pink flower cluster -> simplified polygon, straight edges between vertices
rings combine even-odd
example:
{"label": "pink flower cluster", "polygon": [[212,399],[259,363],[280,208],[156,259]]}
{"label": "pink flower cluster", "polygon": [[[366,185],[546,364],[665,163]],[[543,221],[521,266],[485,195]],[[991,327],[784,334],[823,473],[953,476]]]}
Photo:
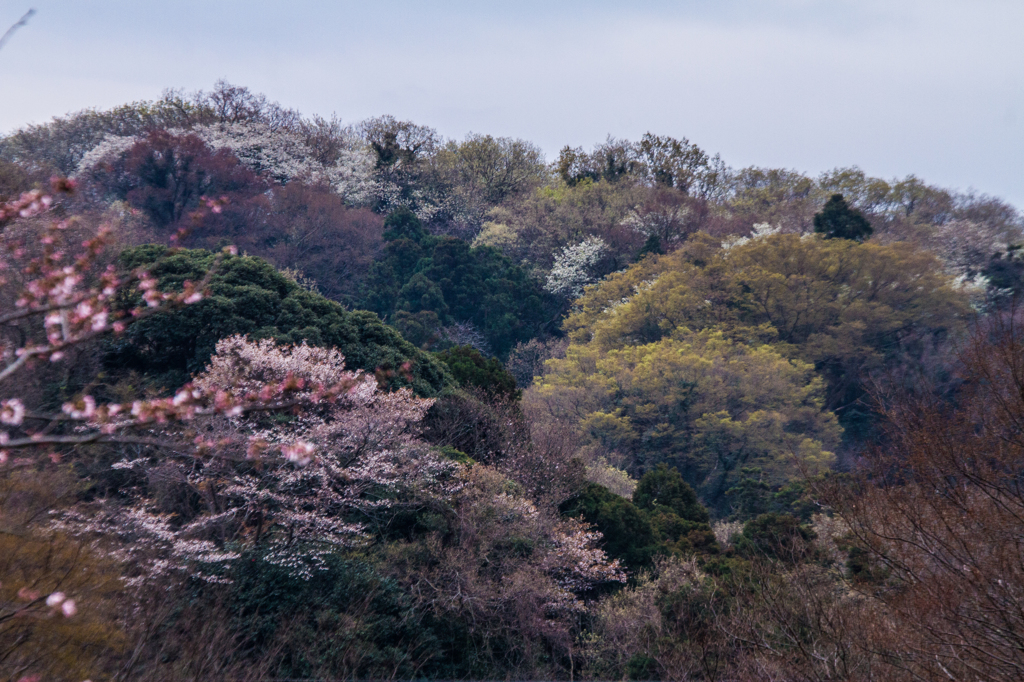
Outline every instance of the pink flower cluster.
{"label": "pink flower cluster", "polygon": [[44,194],[41,189],[23,193],[17,200],[0,205],[0,226],[17,218],[29,218],[40,214],[49,209],[53,201],[52,196]]}
{"label": "pink flower cluster", "polygon": [[[161,292],[156,279],[144,270],[120,275],[112,265],[97,273],[97,263],[112,241],[110,228],[102,227],[74,249],[66,247],[68,229],[74,219],[52,221],[29,231],[36,243],[30,247],[9,234],[5,234],[0,270],[16,270],[18,286],[13,310],[0,312],[0,325],[20,326],[28,340],[19,346],[0,347],[0,385],[9,382],[37,358],[58,362],[64,358],[67,349],[103,334],[119,334],[138,319],[175,307],[200,302],[212,271],[200,283],[185,282],[181,292]],[[113,440],[135,425],[188,419],[198,412],[242,413],[261,399],[241,391],[222,391],[212,397],[187,387],[172,399],[140,400],[127,405],[114,404],[100,405],[88,394],[64,406],[60,414],[33,414],[19,397],[10,397],[0,402],[0,423],[20,432],[0,431],[0,465],[10,461],[8,450]],[[0,204],[0,229],[15,220],[33,219],[46,213],[55,204],[54,196],[36,189],[11,202]],[[132,309],[117,309],[113,303],[135,287],[145,304]],[[294,388],[286,382],[270,390],[265,399],[283,399]],[[54,179],[53,193],[72,192],[73,182]],[[78,422],[74,435],[61,434],[54,426],[66,422]],[[220,209],[221,201],[208,201],[207,210]],[[42,334],[32,333],[30,325],[40,322]],[[0,272],[0,285],[8,282]]]}

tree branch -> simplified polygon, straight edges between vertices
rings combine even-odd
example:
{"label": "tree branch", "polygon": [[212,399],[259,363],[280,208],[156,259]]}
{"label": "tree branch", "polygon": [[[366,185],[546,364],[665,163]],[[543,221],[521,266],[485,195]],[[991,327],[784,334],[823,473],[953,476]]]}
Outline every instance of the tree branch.
{"label": "tree branch", "polygon": [[0,37],[0,49],[2,49],[6,43],[14,34],[19,28],[27,25],[28,21],[35,13],[35,9],[30,9]]}

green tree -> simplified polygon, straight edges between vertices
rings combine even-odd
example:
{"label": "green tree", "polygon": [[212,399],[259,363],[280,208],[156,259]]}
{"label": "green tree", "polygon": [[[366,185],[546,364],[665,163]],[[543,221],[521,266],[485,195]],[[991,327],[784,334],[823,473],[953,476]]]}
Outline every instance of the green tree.
{"label": "green tree", "polygon": [[555,303],[526,272],[493,248],[485,246],[472,247],[463,240],[447,236],[434,236],[427,233],[418,219],[410,211],[398,211],[389,216],[385,223],[385,247],[373,267],[364,287],[364,304],[389,320],[402,332],[426,345],[437,342],[448,332],[443,328],[466,321],[476,328],[496,355],[504,357],[517,342],[536,337],[553,317]]}
{"label": "green tree", "polygon": [[684,481],[678,470],[661,463],[654,469],[648,472],[641,478],[633,495],[633,502],[642,509],[654,510],[660,507],[666,508],[684,520],[706,524],[709,520],[708,512],[700,503],[692,487]]}
{"label": "green tree", "polygon": [[[251,339],[272,338],[282,343],[298,343],[304,340],[313,345],[337,347],[345,356],[348,367],[377,373],[386,386],[393,387],[410,386],[421,396],[433,396],[454,381],[444,365],[412,345],[370,311],[346,311],[340,304],[305,290],[258,257],[238,256],[225,258],[211,282],[208,296],[198,303],[178,310],[159,314],[131,326],[126,333],[112,342],[105,356],[110,369],[140,371],[158,385],[176,387],[203,368],[220,339],[236,334],[249,335]],[[170,251],[164,247],[152,245],[126,250],[120,258],[124,268],[147,267],[164,290],[178,290],[186,280],[199,281],[218,256],[203,250]]]}
{"label": "green tree", "polygon": [[652,567],[654,558],[659,555],[686,555],[698,552],[713,554],[718,553],[718,546],[710,526],[708,511],[700,503],[694,491],[682,478],[678,471],[663,464],[643,476],[632,500],[622,497],[595,483],[589,483],[579,493],[562,504],[560,508],[563,514],[580,518],[595,526],[604,536],[603,548],[610,557],[618,559],[633,572]]}
{"label": "green tree", "polygon": [[650,567],[653,556],[658,552],[658,542],[650,522],[645,513],[629,500],[613,493],[602,486],[589,482],[580,493],[562,504],[560,508],[563,514],[580,518],[592,524],[602,533],[604,540],[603,548],[610,558],[619,559],[621,563],[633,572]]}
{"label": "green tree", "polygon": [[935,256],[904,242],[886,245],[778,233],[722,249],[718,240],[698,234],[679,250],[665,256],[649,257],[587,291],[563,324],[574,344],[585,344],[605,352],[640,344],[654,343],[685,330],[716,329],[728,338],[753,346],[770,342],[782,356],[809,362],[826,381],[825,407],[836,412],[850,435],[864,436],[874,419],[864,400],[866,375],[889,368],[919,367],[935,344],[960,329],[969,310],[965,294],[952,286],[953,282]]}
{"label": "green tree", "polygon": [[497,358],[484,356],[481,352],[471,346],[456,346],[437,353],[436,357],[447,365],[456,381],[464,388],[476,387],[493,396],[518,400],[522,392],[517,388],[515,379]]}
{"label": "green tree", "polygon": [[631,471],[646,471],[662,463],[677,467],[684,481],[698,490],[703,501],[722,516],[728,507],[725,492],[737,482],[744,467],[760,466],[773,485],[780,485],[803,471],[817,472],[830,467],[841,431],[834,414],[823,410],[824,385],[809,363],[788,359],[770,345],[750,346],[728,339],[723,333],[709,330],[695,333],[680,327],[672,336],[653,343],[603,350],[597,341],[570,345],[565,358],[548,360],[546,373],[524,398],[531,412],[576,425],[586,440],[600,452],[625,458]]}
{"label": "green tree", "polygon": [[823,234],[827,239],[846,239],[861,242],[867,239],[871,236],[873,229],[868,221],[861,212],[850,208],[841,194],[833,194],[820,212],[815,215],[813,221],[815,233]]}

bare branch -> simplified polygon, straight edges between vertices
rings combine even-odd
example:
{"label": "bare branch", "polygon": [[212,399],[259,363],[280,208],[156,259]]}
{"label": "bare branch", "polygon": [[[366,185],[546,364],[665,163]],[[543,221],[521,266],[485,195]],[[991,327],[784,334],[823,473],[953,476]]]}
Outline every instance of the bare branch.
{"label": "bare branch", "polygon": [[30,9],[0,37],[0,49],[2,49],[6,43],[14,34],[18,29],[27,25],[28,21],[36,12],[34,9]]}

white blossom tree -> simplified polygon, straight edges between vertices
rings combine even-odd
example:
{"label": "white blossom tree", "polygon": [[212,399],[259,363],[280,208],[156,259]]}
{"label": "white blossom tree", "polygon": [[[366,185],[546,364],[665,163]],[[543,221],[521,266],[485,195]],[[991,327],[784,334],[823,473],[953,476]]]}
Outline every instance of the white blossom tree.
{"label": "white blossom tree", "polygon": [[[274,126],[263,120],[244,120],[195,125],[189,128],[171,128],[166,132],[178,136],[194,134],[213,151],[225,150],[230,152],[248,169],[282,184],[296,180],[328,185],[350,206],[363,206],[371,204],[383,190],[379,181],[374,177],[373,158],[362,141],[353,136],[325,163],[320,160],[299,130],[288,127]],[[120,135],[108,133],[96,145],[84,153],[75,171],[75,177],[81,178],[105,164],[112,165],[130,151],[134,145],[144,138],[136,135]]]}
{"label": "white blossom tree", "polygon": [[546,279],[545,290],[573,300],[582,294],[584,286],[594,282],[593,269],[607,251],[607,244],[599,237],[591,237],[579,243],[563,248],[556,258],[553,266]]}
{"label": "white blossom tree", "polygon": [[232,152],[242,164],[258,174],[264,174],[283,184],[297,179],[309,182],[329,184],[349,205],[364,205],[370,202],[376,191],[376,185],[372,177],[373,158],[360,141],[353,138],[345,148],[339,149],[333,163],[325,164],[320,162],[299,131],[288,129],[274,129],[268,124],[257,120],[197,126],[189,132],[195,134],[213,149],[226,149]]}
{"label": "white blossom tree", "polygon": [[[171,571],[191,571],[211,580],[220,580],[216,567],[236,559],[240,549],[258,545],[269,562],[289,567],[305,578],[320,567],[324,554],[362,542],[365,517],[393,504],[397,494],[409,491],[445,498],[457,487],[452,476],[458,465],[438,458],[416,438],[413,429],[434,401],[414,397],[408,389],[390,393],[380,391],[373,376],[346,370],[339,351],[302,345],[279,347],[271,340],[252,341],[236,336],[220,341],[206,371],[196,378],[191,390],[206,395],[231,385],[236,391],[270,400],[282,382],[296,386],[292,399],[306,410],[230,412],[197,418],[187,435],[195,434],[196,451],[170,461],[166,453],[150,453],[120,462],[115,467],[136,470],[145,484],[130,492],[136,501],[128,507],[104,505],[92,514],[85,508],[67,517],[79,531],[118,537],[122,556],[143,568],[140,578]],[[152,500],[150,486],[155,474],[198,495],[202,502],[185,521],[170,522],[168,513]],[[348,387],[331,402],[317,402],[315,393],[320,386]]]}

